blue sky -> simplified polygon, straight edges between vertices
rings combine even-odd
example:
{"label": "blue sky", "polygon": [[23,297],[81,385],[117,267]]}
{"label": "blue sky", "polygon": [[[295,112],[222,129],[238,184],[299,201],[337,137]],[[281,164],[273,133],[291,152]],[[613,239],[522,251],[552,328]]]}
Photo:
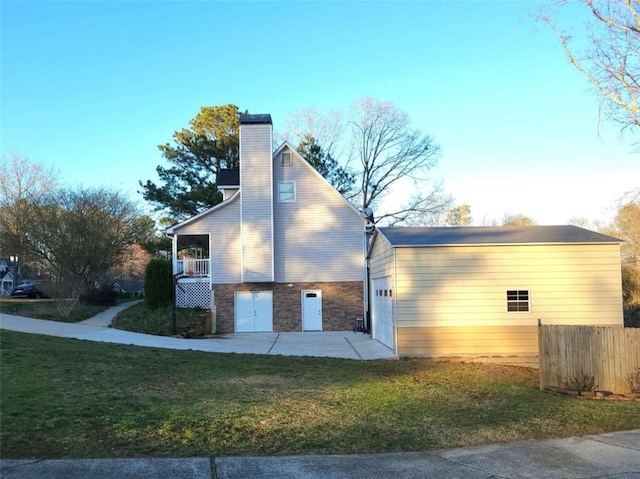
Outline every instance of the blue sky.
{"label": "blue sky", "polygon": [[[1,153],[15,152],[59,169],[61,179],[69,185],[104,186],[119,189],[140,201],[138,181],[156,180],[155,167],[164,162],[156,145],[170,141],[174,131],[185,127],[201,106],[233,103],[254,113],[271,113],[276,131],[283,129],[286,116],[297,110],[313,106],[321,110],[346,109],[352,101],[367,96],[392,101],[411,116],[413,126],[433,136],[442,146],[443,158],[431,173],[459,203],[469,203],[476,224],[490,224],[508,214],[524,213],[542,224],[564,223],[570,218],[607,219],[622,193],[638,185],[640,157],[613,124],[598,124],[598,100],[587,83],[568,63],[552,33],[529,18],[537,10],[537,2],[442,1],[386,2],[149,2],[55,2],[3,1],[0,5],[1,48]],[[578,27],[582,19],[578,14],[572,20]]]}

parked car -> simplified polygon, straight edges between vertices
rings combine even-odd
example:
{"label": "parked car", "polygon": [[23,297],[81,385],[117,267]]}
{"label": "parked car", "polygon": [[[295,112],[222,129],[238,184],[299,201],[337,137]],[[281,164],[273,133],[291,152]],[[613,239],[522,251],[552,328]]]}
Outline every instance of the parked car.
{"label": "parked car", "polygon": [[25,298],[36,299],[48,297],[38,286],[36,283],[26,283],[14,287],[11,293],[11,297],[18,298]]}

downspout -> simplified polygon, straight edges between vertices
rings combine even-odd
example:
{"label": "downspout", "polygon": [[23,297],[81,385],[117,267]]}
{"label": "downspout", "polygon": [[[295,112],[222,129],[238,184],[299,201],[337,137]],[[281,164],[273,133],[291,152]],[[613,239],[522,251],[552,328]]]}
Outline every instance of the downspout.
{"label": "downspout", "polygon": [[369,332],[368,324],[369,324],[369,314],[370,309],[369,292],[369,269],[368,246],[368,240],[366,230],[363,234],[363,252],[364,256],[363,275],[363,293],[364,325],[364,332]]}
{"label": "downspout", "polygon": [[375,231],[375,223],[372,208],[366,208],[361,212],[361,216],[365,219],[364,236],[365,262],[365,268],[364,275],[365,279],[364,292],[365,309],[364,328],[367,333],[371,333],[371,315],[370,292],[370,267],[369,248],[371,243],[371,239]]}

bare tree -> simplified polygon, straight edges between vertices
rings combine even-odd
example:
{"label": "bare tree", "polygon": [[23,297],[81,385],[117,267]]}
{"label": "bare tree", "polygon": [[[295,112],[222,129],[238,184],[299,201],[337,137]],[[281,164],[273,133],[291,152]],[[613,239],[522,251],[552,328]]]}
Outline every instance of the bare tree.
{"label": "bare tree", "polygon": [[587,218],[581,217],[571,217],[567,222],[567,224],[587,229],[591,229],[591,222]]}
{"label": "bare tree", "polygon": [[427,193],[421,192],[410,195],[407,201],[402,205],[391,212],[391,214],[384,214],[377,218],[374,218],[377,224],[382,219],[386,224],[419,227],[433,227],[447,225],[447,217],[448,209],[453,200],[442,192],[441,183]]}
{"label": "bare tree", "polygon": [[[541,13],[537,16],[555,31],[571,64],[587,77],[601,96],[600,111],[613,120],[622,124],[623,129],[640,127],[640,2],[633,0],[599,1],[595,0],[557,0],[554,4],[554,10]],[[578,5],[587,9],[591,16],[591,21],[586,24],[585,33],[588,46],[582,50],[575,47],[572,36],[559,27],[559,13],[573,4]]]}
{"label": "bare tree", "polygon": [[61,189],[49,194],[34,210],[26,235],[31,253],[50,266],[55,273],[58,293],[73,301],[92,287],[99,278],[113,267],[129,246],[135,243],[139,233],[136,222],[139,216],[136,208],[132,202],[118,193],[103,189]]}
{"label": "bare tree", "polygon": [[[298,111],[285,120],[290,133],[286,135],[300,141],[311,135],[328,155],[337,160],[349,174],[355,174],[355,186],[345,193],[345,197],[361,211],[373,211],[374,222],[390,225],[400,224],[425,225],[435,224],[435,218],[448,209],[452,200],[443,193],[441,183],[433,184],[426,177],[426,173],[437,164],[440,154],[440,148],[431,137],[411,128],[409,116],[390,102],[369,98],[354,101],[347,115],[334,111],[325,115],[312,108]],[[398,205],[388,200],[394,191],[408,199],[404,204]]]}
{"label": "bare tree", "polygon": [[345,127],[344,116],[340,111],[332,110],[326,113],[321,112],[316,108],[312,107],[296,111],[285,119],[285,124],[288,131],[280,136],[289,141],[295,146],[305,141],[309,136],[315,139],[326,154],[336,158],[341,157],[344,152],[342,141],[344,137]]}
{"label": "bare tree", "polygon": [[352,154],[359,165],[357,180],[358,192],[354,200],[363,211],[369,208],[376,210],[391,190],[402,180],[411,180],[418,188],[423,187],[421,192],[411,197],[406,204],[392,211],[384,211],[376,215],[376,222],[383,222],[391,225],[406,222],[446,209],[451,202],[443,196],[439,185],[431,188],[429,192],[424,192],[426,182],[425,173],[437,164],[440,154],[440,148],[431,137],[411,128],[408,115],[389,102],[368,98],[364,98],[353,103],[350,114],[349,124],[351,129],[353,146]]}
{"label": "bare tree", "polygon": [[56,188],[58,184],[56,171],[17,153],[0,156],[0,243],[2,250],[1,256],[10,256],[14,258],[16,279],[22,280],[22,264],[29,259],[26,236],[28,226],[33,222],[34,209],[42,203],[47,194]]}

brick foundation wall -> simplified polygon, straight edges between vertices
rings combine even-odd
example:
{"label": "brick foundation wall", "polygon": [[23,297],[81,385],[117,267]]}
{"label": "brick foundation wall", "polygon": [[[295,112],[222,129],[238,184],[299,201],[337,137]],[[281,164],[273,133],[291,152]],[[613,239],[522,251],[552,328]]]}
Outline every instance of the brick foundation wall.
{"label": "brick foundation wall", "polygon": [[322,290],[322,315],[323,331],[347,331],[353,328],[356,316],[363,316],[363,282],[335,282],[333,283],[294,283],[292,287],[288,287],[286,283],[253,283],[231,284],[216,284],[213,288],[215,296],[217,327],[217,331],[221,333],[234,333],[234,291],[273,291],[273,332],[302,331],[302,290]]}

